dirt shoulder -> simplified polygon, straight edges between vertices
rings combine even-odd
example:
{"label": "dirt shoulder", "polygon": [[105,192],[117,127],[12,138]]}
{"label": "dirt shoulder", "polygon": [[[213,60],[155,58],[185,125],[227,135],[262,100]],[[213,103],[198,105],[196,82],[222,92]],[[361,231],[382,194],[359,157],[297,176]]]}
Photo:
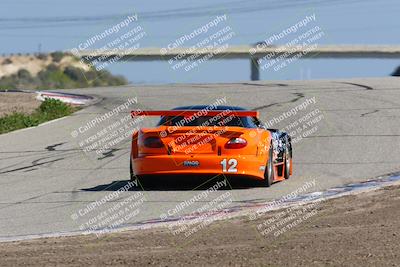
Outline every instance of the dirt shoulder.
{"label": "dirt shoulder", "polygon": [[[42,239],[0,244],[0,266],[31,265],[45,266],[56,265],[124,265],[145,266],[149,265],[164,266],[303,266],[399,266],[400,260],[400,186],[393,186],[373,192],[326,201],[314,206],[313,215],[279,235],[272,232],[265,236],[260,235],[259,226],[283,211],[270,212],[252,221],[247,218],[238,218],[223,222],[214,222],[189,239],[181,235],[175,236],[167,229],[157,229],[141,231],[135,231],[97,236],[92,235],[86,236]],[[306,210],[310,215],[312,210]]]}
{"label": "dirt shoulder", "polygon": [[40,106],[41,102],[35,99],[36,95],[35,93],[31,93],[5,92],[0,92],[0,117],[10,114],[14,112],[19,112],[27,114],[31,114],[34,110]]}

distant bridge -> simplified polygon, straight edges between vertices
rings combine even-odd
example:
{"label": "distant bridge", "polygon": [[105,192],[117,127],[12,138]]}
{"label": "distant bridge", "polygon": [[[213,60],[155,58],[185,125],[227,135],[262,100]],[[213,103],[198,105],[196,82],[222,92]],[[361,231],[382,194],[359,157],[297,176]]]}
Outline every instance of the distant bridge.
{"label": "distant bridge", "polygon": [[79,52],[80,57],[86,59],[103,61],[107,61],[111,58],[115,58],[122,61],[155,61],[175,59],[176,60],[189,60],[194,58],[197,60],[203,58],[215,60],[228,59],[249,59],[251,70],[251,80],[259,80],[259,62],[264,59],[267,60],[280,58],[284,60],[297,57],[302,58],[375,58],[379,59],[400,58],[400,46],[382,45],[329,45],[312,47],[294,46],[289,47],[285,46],[270,46],[261,48],[260,44],[258,49],[256,46],[241,46],[215,47],[211,49],[199,48],[195,50],[182,47],[169,50],[168,49],[154,48],[124,49],[110,51],[92,50],[84,50]]}

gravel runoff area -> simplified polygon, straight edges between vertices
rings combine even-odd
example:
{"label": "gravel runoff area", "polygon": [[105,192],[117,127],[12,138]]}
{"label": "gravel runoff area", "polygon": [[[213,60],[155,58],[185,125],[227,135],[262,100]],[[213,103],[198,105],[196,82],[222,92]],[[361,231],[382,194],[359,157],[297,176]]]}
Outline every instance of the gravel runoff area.
{"label": "gravel runoff area", "polygon": [[36,95],[35,93],[28,93],[8,92],[0,92],[0,117],[10,114],[14,112],[19,112],[28,114],[33,112],[36,108],[40,106],[41,102],[35,99]]}
{"label": "gravel runoff area", "polygon": [[[277,235],[277,230],[263,236],[259,227],[273,218],[284,219],[279,214],[289,210],[280,210],[266,213],[254,221],[247,218],[237,218],[222,222],[215,222],[201,230],[194,236],[188,239],[181,235],[173,235],[169,229],[154,229],[139,231],[128,231],[114,234],[94,235],[40,239],[5,243],[0,243],[0,266],[32,265],[37,266],[71,265],[76,266],[94,265],[169,266],[325,266],[399,266],[400,260],[400,186],[397,185],[366,193],[334,199],[318,203],[308,210],[310,217]],[[290,210],[290,214],[298,211]]]}

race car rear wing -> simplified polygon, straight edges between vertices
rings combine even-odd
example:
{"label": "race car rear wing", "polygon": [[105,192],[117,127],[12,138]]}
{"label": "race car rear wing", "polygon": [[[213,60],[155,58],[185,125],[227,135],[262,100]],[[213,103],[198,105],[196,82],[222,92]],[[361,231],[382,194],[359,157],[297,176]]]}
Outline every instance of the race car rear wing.
{"label": "race car rear wing", "polygon": [[258,117],[259,112],[255,111],[239,110],[232,110],[226,109],[228,110],[156,110],[146,111],[140,110],[132,111],[131,114],[132,117],[143,116],[157,116],[174,117],[179,116],[188,117],[195,116],[199,117],[210,116],[222,116],[226,117],[230,116],[245,117]]}

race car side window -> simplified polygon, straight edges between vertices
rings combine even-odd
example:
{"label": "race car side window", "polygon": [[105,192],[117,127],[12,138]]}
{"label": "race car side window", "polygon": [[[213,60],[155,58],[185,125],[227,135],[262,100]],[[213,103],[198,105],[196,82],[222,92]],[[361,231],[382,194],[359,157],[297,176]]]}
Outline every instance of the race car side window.
{"label": "race car side window", "polygon": [[261,121],[256,117],[252,117],[252,120],[255,125],[259,128],[264,128],[264,127]]}

